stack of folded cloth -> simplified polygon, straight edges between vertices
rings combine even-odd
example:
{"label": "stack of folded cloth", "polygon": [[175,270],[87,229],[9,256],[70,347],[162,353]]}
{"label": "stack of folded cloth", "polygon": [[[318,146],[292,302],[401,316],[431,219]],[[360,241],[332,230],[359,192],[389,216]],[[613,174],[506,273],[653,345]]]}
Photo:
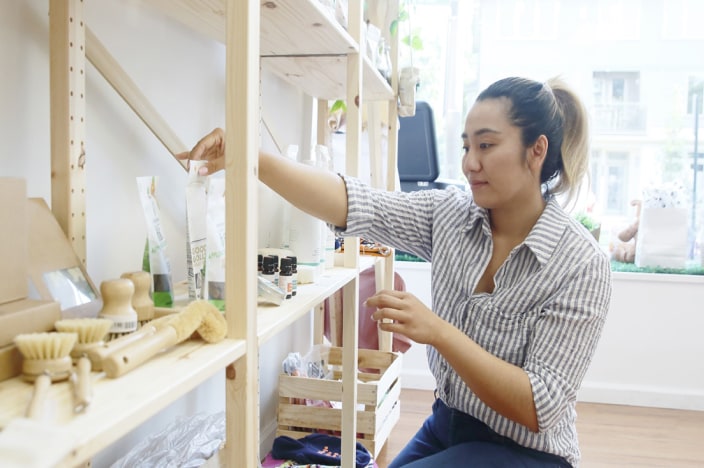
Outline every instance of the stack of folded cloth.
{"label": "stack of folded cloth", "polygon": [[[275,439],[271,452],[262,463],[262,468],[284,468],[305,467],[310,468],[339,467],[341,463],[341,438],[331,435],[314,433],[299,439],[295,439],[287,436],[280,436]],[[367,468],[376,467],[369,452],[363,445],[356,442],[356,468]]]}

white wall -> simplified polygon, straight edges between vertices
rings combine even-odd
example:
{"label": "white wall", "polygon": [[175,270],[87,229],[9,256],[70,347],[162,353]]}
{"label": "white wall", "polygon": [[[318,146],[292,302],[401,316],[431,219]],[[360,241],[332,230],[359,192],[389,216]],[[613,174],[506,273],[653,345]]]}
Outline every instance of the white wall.
{"label": "white wall", "polygon": [[[589,370],[586,375],[579,396],[580,401],[685,409],[704,410],[704,315],[701,308],[704,303],[704,277],[626,273],[614,273],[612,303],[600,342]],[[414,344],[403,358],[402,384],[406,388],[434,389],[435,382],[427,366],[424,345]],[[431,306],[429,263],[397,262],[397,271],[405,279],[407,290],[412,291],[427,305]]]}
{"label": "white wall", "polygon": [[[157,175],[160,179],[157,192],[175,280],[185,279],[185,209],[184,196],[185,172],[92,66],[86,67],[87,239],[87,270],[94,283],[119,277],[123,272],[140,269],[146,231],[135,182],[137,175]],[[224,125],[224,46],[196,34],[138,2],[114,0],[85,2],[85,22],[127,72],[188,148],[213,128]],[[0,108],[0,176],[25,177],[29,197],[42,197],[50,204],[49,63],[48,0],[2,1],[0,20],[0,57],[3,65]],[[224,410],[224,386],[222,376],[218,375],[163,411],[138,430],[130,434],[95,458],[93,467],[108,466],[146,436],[166,426],[177,416]],[[261,351],[262,446],[264,451],[270,447],[275,420],[277,383],[281,360],[289,351],[306,351],[311,344],[310,319],[306,316],[291,327],[291,332],[265,345]],[[265,72],[262,79],[262,108],[280,144],[299,143],[301,132],[300,116],[303,100],[301,93]],[[276,149],[264,133],[262,145],[267,151]]]}

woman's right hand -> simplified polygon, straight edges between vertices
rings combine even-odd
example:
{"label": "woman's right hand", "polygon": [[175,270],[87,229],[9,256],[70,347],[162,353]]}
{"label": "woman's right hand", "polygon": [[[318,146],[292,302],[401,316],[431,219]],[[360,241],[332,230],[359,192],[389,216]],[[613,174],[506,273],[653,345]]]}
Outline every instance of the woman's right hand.
{"label": "woman's right hand", "polygon": [[224,130],[220,128],[216,128],[199,140],[195,146],[189,151],[184,152],[174,155],[178,160],[205,160],[209,162],[199,170],[200,175],[209,175],[225,168],[225,134]]}

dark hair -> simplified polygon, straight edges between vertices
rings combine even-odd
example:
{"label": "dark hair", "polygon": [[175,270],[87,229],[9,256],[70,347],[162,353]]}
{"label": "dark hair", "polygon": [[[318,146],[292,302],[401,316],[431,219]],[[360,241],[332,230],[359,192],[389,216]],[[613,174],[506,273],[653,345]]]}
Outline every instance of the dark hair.
{"label": "dark hair", "polygon": [[548,149],[541,171],[540,184],[552,184],[551,191],[557,194],[566,192],[568,201],[573,199],[578,193],[580,184],[588,166],[588,131],[586,111],[577,95],[560,79],[554,78],[544,84],[536,81],[517,77],[510,77],[495,82],[478,95],[477,101],[494,98],[506,98],[510,101],[509,120],[522,131],[522,143],[527,147],[535,143],[540,135],[545,135],[548,141]]}

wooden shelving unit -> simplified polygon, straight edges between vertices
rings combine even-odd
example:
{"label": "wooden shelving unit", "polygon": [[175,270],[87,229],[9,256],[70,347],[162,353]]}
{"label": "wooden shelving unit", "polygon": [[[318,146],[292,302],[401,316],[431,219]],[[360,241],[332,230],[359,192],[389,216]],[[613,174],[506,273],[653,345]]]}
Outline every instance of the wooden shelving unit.
{"label": "wooden shelving unit", "polygon": [[[256,268],[252,252],[256,252],[257,166],[259,139],[259,83],[260,65],[290,81],[309,95],[322,100],[344,98],[350,102],[360,95],[363,102],[388,100],[391,125],[389,148],[390,167],[395,167],[396,80],[391,87],[360,52],[362,0],[349,0],[349,27],[345,29],[315,0],[141,0],[145,7],[155,7],[192,28],[226,44],[226,190],[229,196],[226,208],[228,262],[226,276],[228,338],[216,345],[193,340],[177,345],[120,378],[110,379],[94,371],[94,399],[87,412],[76,415],[71,410],[71,387],[66,381],[51,386],[48,398],[53,409],[45,425],[65,435],[71,446],[54,457],[39,432],[31,442],[43,451],[51,465],[71,467],[86,463],[95,455],[177,399],[226,368],[226,446],[220,456],[224,466],[238,467],[257,466],[259,459],[259,346],[275,337],[337,290],[344,290],[345,310],[358,311],[358,273],[378,259],[359,257],[357,238],[348,240],[343,266],[327,270],[317,283],[300,287],[295,298],[277,307],[257,303]],[[57,199],[52,201],[70,224],[64,228],[77,242],[73,245],[84,259],[85,221],[70,221],[77,211],[82,212],[85,201],[82,187],[84,175],[74,138],[83,139],[83,94],[75,97],[75,89],[84,89],[85,39],[81,0],[49,0],[52,26],[52,64],[58,62],[52,80],[52,124],[61,130],[52,134],[52,168],[56,175],[52,182]],[[344,314],[343,382],[342,453],[344,467],[354,467],[357,388],[357,313]],[[23,416],[33,386],[17,378],[0,383],[0,427],[5,427]],[[361,129],[361,112],[357,106],[348,106],[347,127],[347,174],[356,175]],[[79,102],[61,103],[67,95]]]}
{"label": "wooden shelving unit", "polygon": [[[191,340],[175,347],[120,378],[110,380],[102,373],[93,372],[94,398],[88,410],[80,414],[73,414],[71,387],[68,381],[54,383],[50,388],[46,403],[46,418],[36,423],[51,426],[73,439],[73,446],[68,454],[54,460],[58,466],[74,467],[88,461],[96,454],[221,370],[245,354],[245,341],[228,339],[216,344],[207,344],[201,341]],[[0,382],[0,425],[4,427],[13,419],[23,417],[32,392],[32,385],[18,378]],[[42,440],[36,443],[38,450],[42,450]],[[0,467],[4,455],[0,452]],[[53,458],[49,453],[46,458]]]}

